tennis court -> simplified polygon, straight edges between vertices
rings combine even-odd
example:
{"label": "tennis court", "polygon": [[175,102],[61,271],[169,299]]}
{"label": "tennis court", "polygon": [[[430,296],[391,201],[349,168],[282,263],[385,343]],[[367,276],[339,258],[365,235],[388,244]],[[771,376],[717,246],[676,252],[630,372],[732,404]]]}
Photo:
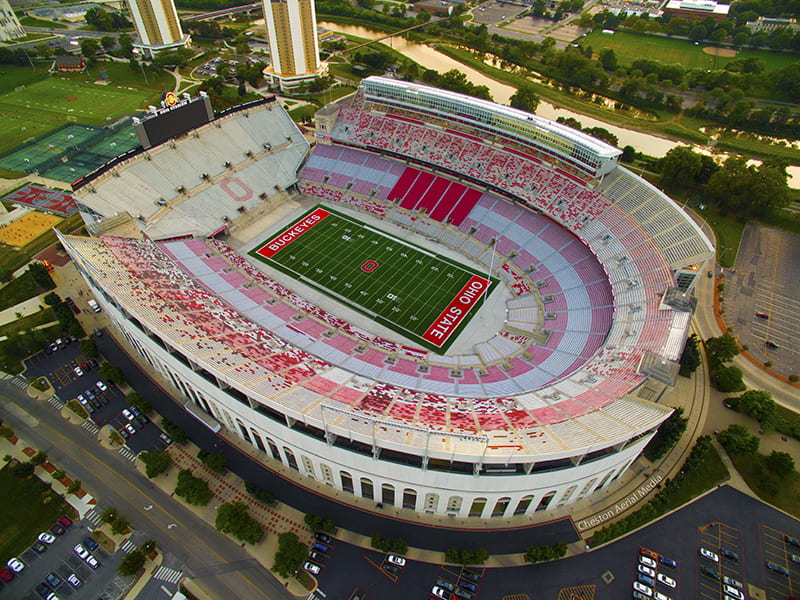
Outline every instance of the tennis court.
{"label": "tennis court", "polygon": [[364,224],[353,218],[319,204],[249,253],[256,258],[349,306],[434,352],[444,352],[472,318],[496,282],[454,261]]}

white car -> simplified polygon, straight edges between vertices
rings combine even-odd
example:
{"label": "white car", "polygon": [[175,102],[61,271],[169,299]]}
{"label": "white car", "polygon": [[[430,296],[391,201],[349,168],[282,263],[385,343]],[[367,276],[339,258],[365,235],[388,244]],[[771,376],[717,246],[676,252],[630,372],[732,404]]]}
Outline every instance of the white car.
{"label": "white car", "polygon": [[656,561],[649,557],[643,555],[639,555],[639,561],[641,564],[646,566],[652,569],[653,569],[657,568]]}
{"label": "white car", "polygon": [[71,573],[67,579],[68,583],[74,588],[78,588],[82,585],[82,581],[75,573]]}
{"label": "white car", "polygon": [[129,423],[125,425],[125,429],[130,435],[134,435],[136,433],[136,429],[134,428],[132,424]]}
{"label": "white car", "polygon": [[702,546],[699,550],[700,555],[705,558],[714,562],[717,563],[719,562],[719,556],[715,553],[703,547]]}
{"label": "white car", "polygon": [[406,565],[406,559],[402,557],[394,555],[388,555],[386,560],[390,563],[394,564],[401,567]]}
{"label": "white car", "polygon": [[745,597],[742,591],[732,586],[728,585],[724,585],[723,590],[725,594],[730,596],[739,600],[745,600]]}
{"label": "white car", "polygon": [[57,540],[53,534],[47,532],[43,532],[38,535],[38,540],[44,543],[48,544],[52,544]]}
{"label": "white car", "polygon": [[85,560],[90,555],[88,551],[80,544],[74,545],[74,552],[80,559]]}
{"label": "white car", "polygon": [[321,570],[321,567],[313,562],[308,561],[303,564],[303,569],[315,575],[319,574]]}
{"label": "white car", "polygon": [[661,573],[657,573],[657,580],[661,583],[671,588],[676,588],[676,581],[670,577]]}
{"label": "white car", "polygon": [[648,597],[653,597],[653,589],[637,581],[633,581],[633,589],[643,594]]}
{"label": "white car", "polygon": [[54,593],[52,592],[47,595],[46,600],[60,600],[60,598]]}
{"label": "white car", "polygon": [[744,588],[743,584],[737,580],[734,579],[727,576],[722,576],[722,580],[724,584],[729,585],[735,587],[740,590],[743,590]]}
{"label": "white car", "polygon": [[91,554],[87,554],[89,555],[84,559],[87,564],[93,569],[97,569],[100,565],[99,561]]}
{"label": "white car", "polygon": [[84,373],[82,369],[81,368],[76,366],[74,369],[73,369],[77,377],[82,377]]}
{"label": "white car", "polygon": [[656,573],[654,569],[648,567],[642,564],[638,564],[637,567],[638,572],[639,572],[652,578],[656,578]]}
{"label": "white car", "polygon": [[18,558],[14,557],[7,561],[7,565],[10,570],[15,573],[21,572],[25,567],[24,563],[21,562]]}
{"label": "white car", "polygon": [[672,600],[670,597],[658,591],[656,591],[654,596],[655,600]]}
{"label": "white car", "polygon": [[127,409],[122,409],[122,415],[129,421],[133,420],[134,419],[134,415]]}
{"label": "white car", "polygon": [[107,390],[107,386],[104,382],[100,381],[97,381],[96,383],[96,387],[102,391],[106,391]]}
{"label": "white car", "polygon": [[81,404],[85,406],[88,404],[88,400],[81,394],[79,394],[76,398],[80,403]]}
{"label": "white car", "polygon": [[435,585],[432,589],[432,594],[438,598],[442,600],[451,600],[453,594],[447,590],[443,588]]}

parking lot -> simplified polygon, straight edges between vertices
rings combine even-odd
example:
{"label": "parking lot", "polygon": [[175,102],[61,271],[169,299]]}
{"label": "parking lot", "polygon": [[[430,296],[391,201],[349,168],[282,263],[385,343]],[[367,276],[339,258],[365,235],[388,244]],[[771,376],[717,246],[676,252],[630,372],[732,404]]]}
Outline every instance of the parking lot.
{"label": "parking lot", "polygon": [[[130,579],[119,577],[116,572],[122,557],[121,551],[109,557],[99,546],[94,547],[89,536],[91,523],[83,520],[68,527],[50,543],[32,541],[32,545],[18,557],[24,567],[11,581],[0,584],[0,598],[19,600],[44,600],[49,593],[55,593],[60,599],[89,600],[115,598],[132,583]],[[90,553],[97,561],[97,568],[92,568],[87,561],[79,557],[73,548],[79,544],[89,551],[88,545],[93,547]],[[72,582],[68,581],[72,575]]]}
{"label": "parking lot", "polygon": [[741,533],[739,529],[723,523],[715,522],[702,527],[698,531],[698,549],[702,548],[708,551],[712,558],[702,555],[699,549],[697,556],[699,577],[698,582],[698,593],[697,597],[710,600],[724,600],[726,589],[734,588],[743,590],[746,582],[743,562],[744,552]]}
{"label": "parking lot", "polygon": [[110,424],[124,439],[131,458],[142,451],[162,448],[167,445],[160,436],[162,432],[136,409],[130,406],[123,393],[110,381],[100,376],[97,361],[82,355],[78,342],[70,342],[49,353],[41,352],[26,361],[27,369],[26,376],[33,377],[47,376],[62,404],[76,398],[89,414],[89,418],[98,428]]}
{"label": "parking lot", "polygon": [[760,526],[760,537],[762,553],[766,596],[768,600],[782,600],[800,595],[800,543],[797,539],[786,533],[765,525]]}

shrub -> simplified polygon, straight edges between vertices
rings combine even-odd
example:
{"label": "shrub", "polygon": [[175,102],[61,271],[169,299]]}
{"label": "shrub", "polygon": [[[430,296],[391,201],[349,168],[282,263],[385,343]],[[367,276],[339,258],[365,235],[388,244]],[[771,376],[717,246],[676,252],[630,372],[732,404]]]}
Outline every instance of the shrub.
{"label": "shrub", "polygon": [[470,550],[468,549],[460,550],[450,547],[445,552],[445,558],[446,562],[454,563],[464,565],[470,565],[483,564],[489,557],[488,551],[484,549]]}
{"label": "shrub", "polygon": [[183,470],[179,471],[177,484],[175,490],[175,494],[183,498],[189,504],[197,506],[205,506],[213,496],[206,481],[196,477],[188,470]]}
{"label": "shrub", "polygon": [[182,444],[187,443],[188,437],[185,431],[167,419],[165,417],[162,421],[162,428],[170,437],[175,443]]}
{"label": "shrub", "polygon": [[58,469],[51,474],[52,479],[57,480],[57,481],[62,479],[66,476],[66,472],[64,470]]}
{"label": "shrub", "polygon": [[325,518],[309,513],[304,516],[305,523],[314,531],[323,531],[331,533],[334,533],[336,529],[335,523],[331,519]]}
{"label": "shrub", "polygon": [[373,533],[371,537],[371,543],[372,547],[383,552],[392,552],[400,554],[405,554],[408,549],[407,543],[401,539],[384,538],[379,533]]}
{"label": "shrub", "polygon": [[232,502],[223,504],[218,508],[215,523],[216,528],[223,533],[228,534],[237,539],[253,545],[258,543],[264,538],[264,531],[260,524],[254,519],[248,515],[248,506],[242,502]]}
{"label": "shrub", "polygon": [[563,542],[559,542],[551,546],[529,546],[524,555],[524,559],[526,562],[533,563],[554,560],[561,558],[567,553],[567,545]]}
{"label": "shrub", "polygon": [[645,457],[652,461],[657,460],[666,454],[677,442],[685,431],[688,423],[688,419],[683,417],[683,409],[679,406],[659,428],[657,432],[645,448],[644,453]]}
{"label": "shrub", "polygon": [[40,465],[45,462],[46,462],[48,457],[46,452],[39,450],[30,460],[31,463],[36,466]]}
{"label": "shrub", "polygon": [[128,403],[137,408],[145,415],[151,415],[153,411],[152,405],[139,394],[135,392],[132,392],[125,396]]}
{"label": "shrub", "polygon": [[201,449],[198,453],[198,458],[210,469],[218,473],[222,473],[226,470],[227,458],[223,455],[211,453]]}
{"label": "shrub", "polygon": [[74,494],[80,490],[82,485],[82,484],[81,480],[73,480],[66,489],[67,493]]}
{"label": "shrub", "polygon": [[245,481],[245,490],[255,499],[264,504],[269,505],[274,504],[276,500],[274,495],[270,492],[249,481]]}

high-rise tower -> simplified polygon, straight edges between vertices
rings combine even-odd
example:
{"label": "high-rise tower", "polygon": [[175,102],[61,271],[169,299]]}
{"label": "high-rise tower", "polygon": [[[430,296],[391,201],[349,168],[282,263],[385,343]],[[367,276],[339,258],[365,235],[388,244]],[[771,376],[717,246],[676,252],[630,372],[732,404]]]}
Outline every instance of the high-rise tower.
{"label": "high-rise tower", "polygon": [[134,44],[134,48],[140,49],[144,54],[152,56],[161,51],[182,47],[187,45],[190,39],[189,35],[183,33],[175,5],[173,0],[126,0],[139,39]]}
{"label": "high-rise tower", "polygon": [[264,72],[271,83],[279,85],[281,89],[296,88],[304,82],[319,76],[328,67],[319,60],[319,48],[314,0],[264,0],[264,12],[271,57],[271,65]]}
{"label": "high-rise tower", "polygon": [[0,41],[5,41],[18,38],[25,36],[25,32],[9,3],[8,0],[0,0]]}

